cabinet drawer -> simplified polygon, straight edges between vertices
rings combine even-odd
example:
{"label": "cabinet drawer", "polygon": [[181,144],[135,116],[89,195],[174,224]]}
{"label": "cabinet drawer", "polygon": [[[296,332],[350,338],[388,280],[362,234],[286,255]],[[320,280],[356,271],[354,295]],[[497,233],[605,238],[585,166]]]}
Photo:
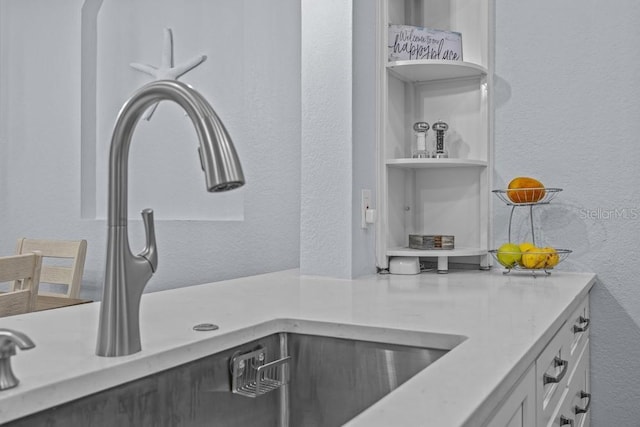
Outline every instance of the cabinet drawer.
{"label": "cabinet drawer", "polygon": [[591,400],[589,378],[590,353],[587,338],[586,345],[582,346],[582,351],[577,359],[576,368],[569,380],[569,384],[563,396],[559,406],[548,426],[549,427],[588,427],[590,424],[590,404]]}
{"label": "cabinet drawer", "polygon": [[569,374],[572,370],[572,366],[570,366],[570,345],[572,338],[565,323],[536,360],[536,388],[537,424],[545,426],[549,423],[554,412],[557,408],[569,379]]}
{"label": "cabinet drawer", "polygon": [[565,324],[565,328],[567,328],[571,337],[570,356],[575,362],[580,354],[581,354],[584,343],[589,337],[590,320],[589,303],[589,297],[587,296],[577,309],[574,311]]}

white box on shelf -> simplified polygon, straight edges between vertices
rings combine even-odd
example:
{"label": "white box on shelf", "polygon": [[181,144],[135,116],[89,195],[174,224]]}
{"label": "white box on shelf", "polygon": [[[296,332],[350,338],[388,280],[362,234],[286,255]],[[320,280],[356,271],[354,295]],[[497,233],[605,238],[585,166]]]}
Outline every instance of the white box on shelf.
{"label": "white box on shelf", "polygon": [[420,273],[419,259],[417,256],[397,256],[391,258],[389,265],[389,270],[390,274],[409,275],[414,275]]}
{"label": "white box on shelf", "polygon": [[388,61],[411,60],[419,60],[423,59],[434,60],[447,60],[462,61],[462,34],[457,32],[447,31],[415,26],[401,25],[396,25],[390,24],[388,34]]}

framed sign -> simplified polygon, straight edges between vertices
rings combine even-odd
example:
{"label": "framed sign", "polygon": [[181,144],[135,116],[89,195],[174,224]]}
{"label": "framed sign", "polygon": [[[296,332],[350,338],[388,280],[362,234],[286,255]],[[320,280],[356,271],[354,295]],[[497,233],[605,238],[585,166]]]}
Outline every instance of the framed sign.
{"label": "framed sign", "polygon": [[462,61],[462,34],[457,32],[439,30],[421,27],[402,25],[390,25],[388,35],[388,61],[429,59],[430,60],[445,60]]}

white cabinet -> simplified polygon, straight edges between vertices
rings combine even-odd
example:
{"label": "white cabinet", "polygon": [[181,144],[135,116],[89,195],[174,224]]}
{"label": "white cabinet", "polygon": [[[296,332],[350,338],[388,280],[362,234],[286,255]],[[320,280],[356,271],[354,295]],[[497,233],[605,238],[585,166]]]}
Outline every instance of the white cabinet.
{"label": "white cabinet", "polygon": [[587,296],[557,332],[521,378],[494,412],[485,426],[490,427],[536,426],[541,427],[588,427],[590,423],[590,407],[591,399],[589,377],[590,373],[589,332],[589,297]]}
{"label": "white cabinet", "polygon": [[498,410],[494,414],[486,425],[488,427],[535,427],[536,417],[535,394],[535,370],[534,366],[530,366],[526,373],[518,382],[509,393],[507,399],[503,402]]}
{"label": "white cabinet", "polygon": [[[590,323],[589,312],[589,301],[587,297],[580,306],[565,323],[558,334],[566,338],[563,344],[563,358],[567,361],[566,380],[565,385],[557,389],[558,398],[556,403],[545,408],[545,413],[550,413],[550,417],[544,417],[542,422],[537,422],[540,427],[585,427],[590,425],[590,407],[591,399],[589,378],[590,374],[589,327]],[[538,376],[537,388],[539,389],[541,382],[540,372],[537,372]]]}
{"label": "white cabinet", "polygon": [[569,347],[571,343],[571,338],[566,327],[563,326],[538,357],[535,364],[536,372],[536,379],[537,409],[538,413],[537,415],[538,425],[542,426],[546,426],[549,422],[562,397],[568,383],[569,377],[568,373],[572,365],[569,355]]}
{"label": "white cabinet", "polygon": [[[489,267],[490,229],[490,200],[492,165],[493,114],[492,109],[493,40],[493,0],[380,0],[378,29],[379,61],[378,86],[378,215],[376,245],[378,268],[388,268],[391,256],[416,257],[437,263],[439,272],[446,272],[451,258],[485,268]],[[388,26],[396,24],[417,26],[462,33],[462,61],[418,59],[388,62]],[[432,124],[440,120],[448,124],[444,139],[449,158],[412,158],[412,148],[417,144],[413,124],[422,121]],[[455,249],[419,250],[409,248],[408,239],[409,234],[455,236]],[[427,148],[434,152],[435,132],[430,129],[427,134]]]}

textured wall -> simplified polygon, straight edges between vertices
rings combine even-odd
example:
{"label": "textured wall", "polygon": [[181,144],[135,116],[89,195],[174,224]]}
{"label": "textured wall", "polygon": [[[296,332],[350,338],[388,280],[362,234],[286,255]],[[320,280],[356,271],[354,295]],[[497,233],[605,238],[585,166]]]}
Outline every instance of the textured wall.
{"label": "textured wall", "polygon": [[[118,0],[69,0],[53,4],[42,0],[10,0],[2,3],[0,39],[2,43],[0,154],[1,225],[0,252],[11,253],[16,237],[85,238],[89,243],[82,296],[94,299],[101,298],[106,228],[102,215],[104,191],[106,155],[104,150],[117,109],[132,90],[148,80],[128,67],[129,62],[158,64],[163,28],[173,28],[176,63],[200,53],[209,53],[208,61],[183,79],[205,89],[235,140],[247,178],[239,221],[196,221],[192,218],[171,219],[172,202],[191,188],[165,177],[183,178],[191,172],[197,191],[203,187],[192,144],[172,140],[186,129],[158,129],[170,120],[181,122],[172,104],[160,107],[150,123],[141,123],[135,137],[152,142],[133,142],[131,154],[131,206],[143,196],[156,211],[160,268],[145,290],[150,291],[300,266],[306,274],[349,277],[375,272],[373,227],[360,229],[360,191],[368,187],[375,196],[375,91],[375,2],[308,3],[305,37],[301,37],[300,2],[296,0],[228,2],[224,0],[192,2],[186,9],[176,0],[162,2],[149,20],[144,18],[145,5]],[[237,57],[247,62],[244,71],[235,74],[242,87],[239,103],[227,104],[236,86],[221,84],[217,74],[227,73]],[[132,250],[137,251],[143,245],[142,224],[133,214],[130,230]],[[195,171],[173,165],[180,161],[195,163]],[[234,36],[226,49],[218,45],[230,32]],[[212,7],[221,25],[208,25]],[[205,195],[199,196],[222,201],[225,195]],[[135,177],[142,168],[147,185]],[[34,20],[33,10],[47,10]],[[154,186],[153,173],[164,182]],[[307,86],[302,94],[300,75]],[[300,54],[306,55],[303,69]],[[352,38],[359,44],[353,49]]]}
{"label": "textured wall", "polygon": [[332,0],[328,2],[307,1],[302,0],[302,65],[302,119],[301,194],[301,226],[300,267],[302,273],[313,275],[329,275],[339,277],[351,277],[351,253],[352,159],[351,148],[352,122],[351,118],[352,106],[351,92],[352,82],[351,66],[352,60],[352,48],[351,25],[352,13],[350,1]]}
{"label": "textured wall", "polygon": [[[145,45],[143,34],[151,34],[148,57],[122,58],[122,85],[129,94],[131,82],[143,83],[143,76],[129,67],[129,62],[157,63],[160,58],[163,27],[174,28],[176,64],[209,48],[209,59],[194,72],[193,79],[214,82],[207,93],[216,109],[227,125],[236,143],[247,180],[244,189],[244,219],[239,221],[157,221],[156,226],[160,261],[158,271],[146,287],[147,292],[296,267],[299,263],[300,194],[300,4],[298,0],[228,2],[224,0],[200,0],[187,3],[177,0],[168,0],[147,19],[128,17],[112,25],[122,25],[122,39],[108,45],[113,49]],[[84,4],[99,4],[99,0],[68,0],[52,2],[45,0],[3,0],[0,4],[0,92],[0,254],[12,254],[17,237],[88,239],[88,251],[82,297],[101,299],[107,231],[105,221],[81,218],[81,147],[88,142],[81,138],[81,11]],[[168,139],[165,159],[158,159],[157,174],[182,173],[167,167],[173,156],[189,155],[198,176],[192,184],[206,196],[217,198],[215,194],[206,194],[197,161],[195,132],[191,131],[192,143]],[[247,82],[238,102],[231,107],[221,105],[221,99],[235,86],[216,80],[216,70],[251,53],[256,57],[236,78]],[[131,168],[146,154],[157,152],[161,141],[133,141]],[[172,195],[185,191],[181,185],[168,185],[149,205],[157,210],[173,202]],[[132,250],[137,253],[144,244],[141,220],[131,221],[130,236]],[[231,33],[228,26],[211,26],[210,13],[222,14],[229,10],[233,13],[226,21],[239,23]],[[217,42],[233,36],[233,49],[222,50]],[[154,120],[170,114],[172,105],[160,105],[164,111]],[[185,41],[186,34],[196,38],[198,48]],[[109,0],[110,5],[132,3],[119,0]],[[104,25],[108,16],[101,16],[97,23]],[[196,85],[188,75],[183,80]],[[180,118],[181,112],[176,108],[172,111]],[[194,29],[184,27],[192,21]],[[217,22],[225,16],[216,16]]]}
{"label": "textured wall", "polygon": [[[635,0],[608,2],[600,0],[582,1],[577,0],[524,2],[496,0],[496,48],[495,187],[503,187],[514,175],[538,176],[547,186],[565,189],[551,205],[535,210],[542,240],[555,246],[575,250],[561,268],[596,272],[599,280],[592,293],[592,426],[637,426],[640,415],[640,298],[638,252],[638,237],[640,233],[640,150],[638,146],[640,131],[640,51],[637,46],[640,41],[640,4]],[[506,239],[508,209],[496,202],[494,206],[496,243]],[[526,216],[519,212],[516,221],[517,235],[526,239]]]}
{"label": "textured wall", "polygon": [[361,229],[361,189],[372,189],[372,207],[376,208],[376,167],[377,163],[376,148],[376,123],[377,119],[376,104],[376,71],[378,64],[376,60],[376,37],[375,30],[377,23],[376,2],[368,1],[354,1],[353,6],[353,119],[352,129],[353,133],[352,146],[353,165],[352,222],[352,278],[376,272],[375,245],[375,224],[368,225],[366,229]]}
{"label": "textured wall", "polygon": [[374,226],[361,229],[361,190],[372,189],[372,203],[375,207],[376,157],[375,125],[376,15],[376,2],[354,2],[350,0],[312,1],[302,0],[302,113],[301,228],[300,266],[302,274],[349,278],[375,273]]}
{"label": "textured wall", "polygon": [[376,2],[354,2],[350,0],[310,1],[302,0],[302,147],[300,243],[300,270],[304,274],[349,278],[375,273],[374,238],[374,226],[361,229],[360,216],[361,190],[369,189],[375,198],[376,166],[375,121],[375,91],[376,49],[375,44]]}

